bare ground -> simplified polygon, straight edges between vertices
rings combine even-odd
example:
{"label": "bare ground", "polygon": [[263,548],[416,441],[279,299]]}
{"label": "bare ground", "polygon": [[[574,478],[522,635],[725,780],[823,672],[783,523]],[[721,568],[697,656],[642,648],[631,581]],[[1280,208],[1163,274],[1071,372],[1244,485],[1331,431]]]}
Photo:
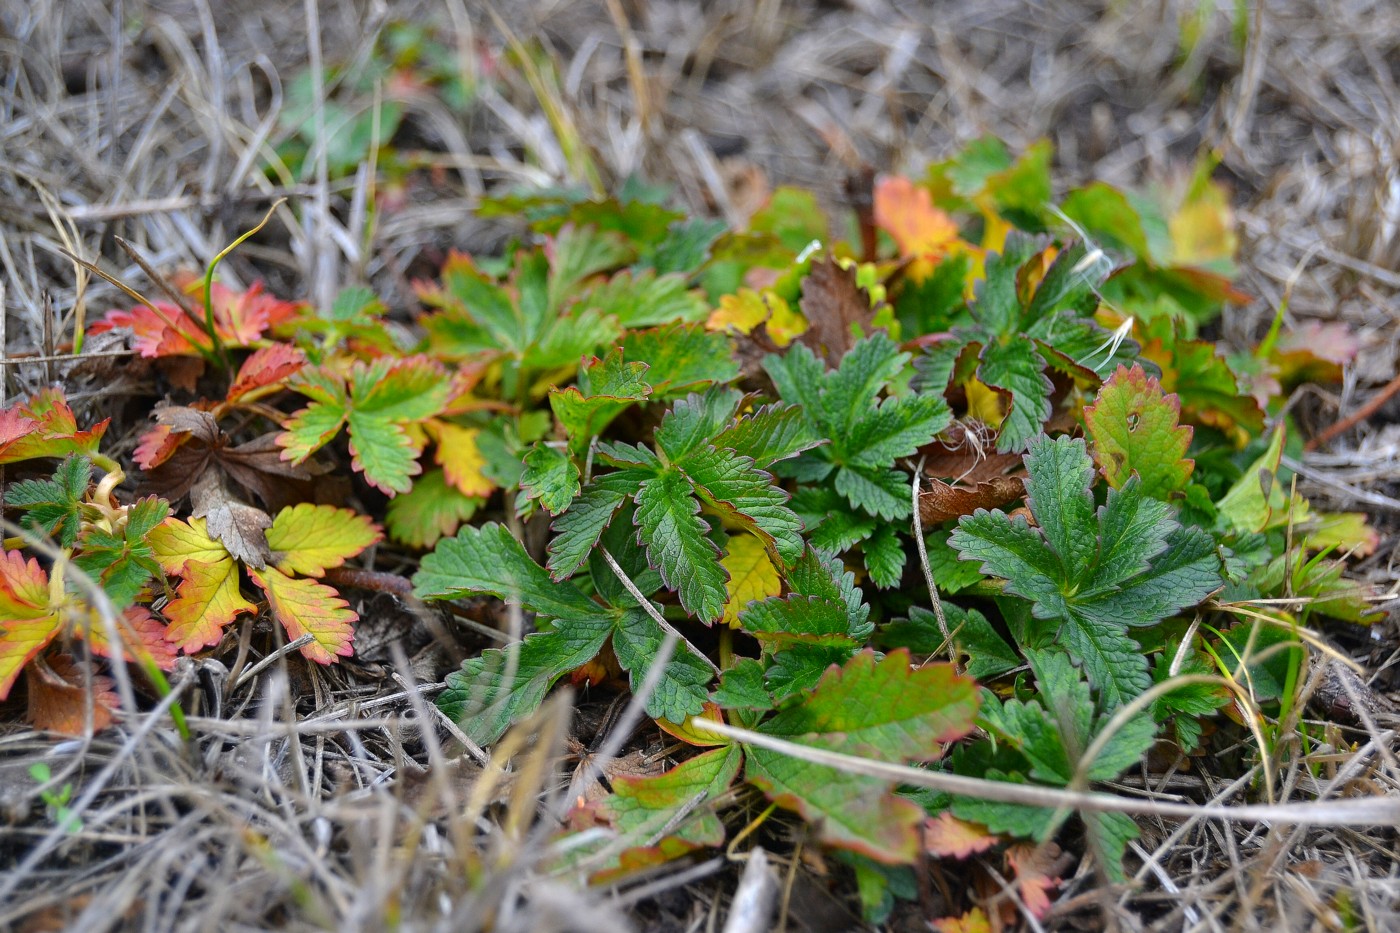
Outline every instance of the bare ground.
{"label": "bare ground", "polygon": [[[512,230],[472,214],[478,197],[507,185],[591,179],[604,188],[633,173],[674,186],[691,208],[741,221],[771,185],[810,186],[839,214],[845,177],[863,167],[910,172],[985,133],[1019,147],[1043,136],[1055,142],[1059,182],[1150,183],[1182,170],[1202,147],[1217,148],[1235,192],[1242,237],[1242,285],[1258,299],[1221,322],[1222,335],[1243,344],[1258,338],[1284,301],[1288,326],[1312,317],[1351,323],[1365,347],[1339,392],[1313,390],[1296,401],[1302,422],[1317,431],[1359,408],[1396,374],[1400,305],[1400,8],[1387,0],[1293,0],[1232,4],[999,0],[805,2],[637,0],[600,2],[324,4],[38,1],[0,7],[0,269],[5,399],[58,379],[91,415],[115,415],[130,440],[152,386],[119,355],[55,361],[78,315],[95,316],[122,299],[62,258],[60,245],[101,260],[127,282],[145,284],[112,237],[130,239],[156,268],[199,267],[285,193],[273,227],[221,267],[231,282],[265,278],[284,296],[321,298],[357,279],[406,306],[408,276],[432,268],[447,248],[492,249]],[[26,930],[340,929],[717,929],[726,916],[741,868],[714,857],[616,891],[590,891],[537,867],[571,766],[558,760],[568,735],[590,740],[598,710],[569,725],[563,704],[553,707],[507,777],[460,757],[423,696],[455,659],[422,638],[395,654],[392,633],[425,628],[389,598],[357,607],[384,647],[331,671],[276,664],[234,685],[216,660],[177,671],[177,692],[197,741],[181,744],[162,705],[130,716],[92,741],[59,742],[11,724],[0,729],[0,928]],[[1393,825],[1365,831],[1146,818],[1132,886],[1113,891],[1074,866],[1044,929],[1393,929],[1400,925],[1400,857]],[[473,108],[455,112],[430,95],[414,98],[400,144],[426,153],[397,210],[366,229],[367,175],[284,186],[258,167],[285,132],[276,119],[293,77],[315,62],[362,65],[386,20],[433,22],[460,51],[458,66],[487,79]],[[1381,548],[1354,572],[1393,597],[1400,466],[1400,406],[1391,401],[1302,464],[1302,490],[1335,506],[1367,510],[1387,533]],[[1393,797],[1400,792],[1394,721],[1381,709],[1359,728],[1333,727],[1333,746],[1279,745],[1280,799],[1319,789]],[[843,929],[858,925],[848,882],[793,852],[777,850],[788,928]],[[1400,687],[1400,641],[1394,612],[1374,630],[1329,632],[1381,696]],[[1166,792],[1192,800],[1238,801],[1254,771],[1235,772],[1179,774]],[[56,827],[26,770],[42,758],[71,789],[81,831]],[[513,39],[537,48],[534,86],[505,50]],[[480,647],[465,633],[455,651]]]}

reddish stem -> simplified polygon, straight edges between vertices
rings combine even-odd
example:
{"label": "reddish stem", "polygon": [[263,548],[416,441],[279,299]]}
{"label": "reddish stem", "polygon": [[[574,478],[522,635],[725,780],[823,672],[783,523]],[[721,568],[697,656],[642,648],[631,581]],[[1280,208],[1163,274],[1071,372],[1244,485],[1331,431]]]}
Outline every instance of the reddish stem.
{"label": "reddish stem", "polygon": [[1367,402],[1345,418],[1338,421],[1306,443],[1305,450],[1312,451],[1325,444],[1369,418],[1381,407],[1400,391],[1400,375],[1397,375]]}

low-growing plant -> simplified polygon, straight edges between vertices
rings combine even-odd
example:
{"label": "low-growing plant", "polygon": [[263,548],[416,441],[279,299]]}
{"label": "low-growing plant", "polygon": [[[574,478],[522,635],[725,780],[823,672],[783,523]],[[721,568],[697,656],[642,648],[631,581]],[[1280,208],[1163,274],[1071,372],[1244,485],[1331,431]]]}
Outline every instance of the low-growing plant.
{"label": "low-growing plant", "polygon": [[[0,700],[25,676],[34,720],[52,729],[104,723],[73,715],[77,663],[122,653],[158,677],[178,656],[219,651],[230,625],[273,619],[309,661],[330,665],[353,653],[352,587],[408,593],[409,580],[374,567],[381,549],[412,567],[412,593],[431,602],[488,597],[519,639],[469,658],[449,675],[438,705],[473,743],[494,744],[561,680],[611,687],[624,679],[659,728],[694,748],[654,774],[613,779],[608,795],[574,811],[570,830],[608,830],[575,839],[567,863],[601,882],[725,840],[742,802],[770,801],[746,834],[780,808],[803,818],[855,873],[870,917],[886,912],[921,854],[955,858],[996,846],[1041,913],[1056,880],[1031,853],[1058,835],[1071,811],[930,793],[717,735],[708,721],[830,752],[1020,784],[1080,789],[1137,765],[1152,747],[1190,755],[1211,739],[1205,726],[1221,708],[1261,737],[1260,717],[1287,717],[1311,618],[1367,621],[1367,606],[1333,554],[1366,554],[1378,541],[1362,516],[1320,513],[1289,487],[1284,391],[1305,378],[1336,378],[1355,345],[1334,331],[1308,346],[1274,328],[1258,347],[1229,354],[1197,336],[1228,301],[1235,241],[1226,197],[1205,163],[1183,182],[1148,194],[1089,184],[1052,203],[1046,144],[1015,159],[998,143],[982,140],[917,181],[884,178],[876,187],[874,256],[831,241],[811,196],[781,188],[744,233],[685,217],[635,181],[607,200],[571,191],[526,192],[489,199],[484,212],[524,218],[526,235],[502,258],[451,255],[437,279],[416,284],[422,308],[405,318],[354,286],[324,309],[190,279],[181,299],[113,311],[95,329],[126,328],[172,391],[132,454],[149,495],[122,496],[123,467],[98,450],[107,423],[82,431],[61,393],[48,389],[0,413],[0,463],[22,464],[4,499],[17,525],[0,562]],[[1114,879],[1136,825],[1123,815],[1084,813],[1083,840]]]}

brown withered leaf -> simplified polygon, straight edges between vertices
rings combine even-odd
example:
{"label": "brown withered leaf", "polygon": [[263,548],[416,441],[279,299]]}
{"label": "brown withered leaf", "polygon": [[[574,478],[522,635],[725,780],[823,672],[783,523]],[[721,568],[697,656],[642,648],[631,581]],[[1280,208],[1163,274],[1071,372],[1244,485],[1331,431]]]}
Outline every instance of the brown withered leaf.
{"label": "brown withered leaf", "polygon": [[205,518],[207,531],[211,537],[221,542],[233,557],[254,568],[263,568],[272,555],[265,534],[272,524],[272,518],[264,511],[239,500],[229,489],[221,470],[206,470],[193,485],[190,491],[191,515]]}
{"label": "brown withered leaf", "polygon": [[874,314],[868,293],[857,284],[855,268],[843,269],[833,258],[814,259],[807,277],[803,280],[800,308],[810,327],[797,340],[827,361],[833,368],[857,340],[855,325],[862,331],[869,331]]}
{"label": "brown withered leaf", "polygon": [[996,439],[995,433],[980,422],[956,422],[943,432],[939,439],[920,449],[919,456],[924,461],[924,472],[931,478],[973,485],[1004,475],[1021,466],[1023,457],[1019,454],[1000,454],[995,451]]}
{"label": "brown withered leaf", "polygon": [[216,449],[215,456],[218,466],[235,482],[255,495],[269,511],[275,512],[289,505],[312,499],[314,494],[310,481],[325,469],[309,461],[299,466],[280,459],[282,450],[276,443],[277,432],[268,432],[241,445]]}
{"label": "brown withered leaf", "polygon": [[143,490],[176,501],[191,493],[194,486],[210,473],[220,473],[256,497],[270,510],[277,511],[289,504],[314,498],[310,481],[316,474],[312,464],[294,465],[282,460],[272,431],[235,447],[211,412],[188,406],[162,405],[153,413],[158,426],[144,436],[136,454],[137,463],[145,465]]}
{"label": "brown withered leaf", "polygon": [[[27,683],[28,701],[27,719],[36,729],[78,737],[86,735],[88,699],[85,672],[70,655],[62,654],[46,659],[42,654],[36,657],[28,669]],[[92,695],[91,704],[92,715],[91,726],[93,731],[99,731],[112,724],[119,701],[109,677],[94,674],[91,678]]]}
{"label": "brown withered leaf", "polygon": [[1024,482],[1020,477],[1000,476],[972,486],[957,486],[938,480],[931,480],[928,487],[920,493],[919,505],[921,522],[926,525],[938,524],[971,514],[980,508],[991,509],[999,507],[1024,495]]}

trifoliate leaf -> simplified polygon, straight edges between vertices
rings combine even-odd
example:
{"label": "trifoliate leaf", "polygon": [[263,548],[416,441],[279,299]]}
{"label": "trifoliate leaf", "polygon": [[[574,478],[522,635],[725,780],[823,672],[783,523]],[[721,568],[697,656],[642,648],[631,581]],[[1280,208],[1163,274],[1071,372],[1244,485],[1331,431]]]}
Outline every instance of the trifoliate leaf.
{"label": "trifoliate leaf", "polygon": [[308,503],[302,503],[279,511],[267,533],[267,544],[275,553],[276,566],[284,573],[311,576],[322,576],[328,568],[338,567],[382,539],[382,533],[370,518],[350,510]]}
{"label": "trifoliate leaf", "polygon": [[550,514],[557,514],[568,508],[580,491],[578,467],[566,452],[546,444],[536,443],[524,457],[525,469],[520,482],[521,490],[527,498],[538,501]]}
{"label": "trifoliate leaf", "polygon": [[651,562],[660,573],[667,586],[676,591],[684,607],[709,624],[722,616],[726,596],[727,573],[719,561],[719,550],[707,535],[711,526],[700,517],[700,507],[685,476],[673,467],[641,483],[637,491],[634,521]]}
{"label": "trifoliate leaf", "polygon": [[1160,382],[1136,365],[1130,370],[1120,366],[1101,389],[1095,403],[1084,410],[1086,431],[1092,443],[1095,461],[1111,487],[1120,488],[1134,471],[1140,476],[1144,493],[1160,500],[1186,489],[1195,462],[1185,457],[1193,432],[1189,426],[1179,426],[1180,402],[1177,396],[1164,394]]}
{"label": "trifoliate leaf", "polygon": [[80,508],[91,478],[91,464],[85,457],[69,455],[50,479],[27,480],[11,484],[5,493],[4,500],[7,504],[25,510],[19,522],[25,528],[56,538],[62,547],[69,548],[75,544],[81,519]]}

